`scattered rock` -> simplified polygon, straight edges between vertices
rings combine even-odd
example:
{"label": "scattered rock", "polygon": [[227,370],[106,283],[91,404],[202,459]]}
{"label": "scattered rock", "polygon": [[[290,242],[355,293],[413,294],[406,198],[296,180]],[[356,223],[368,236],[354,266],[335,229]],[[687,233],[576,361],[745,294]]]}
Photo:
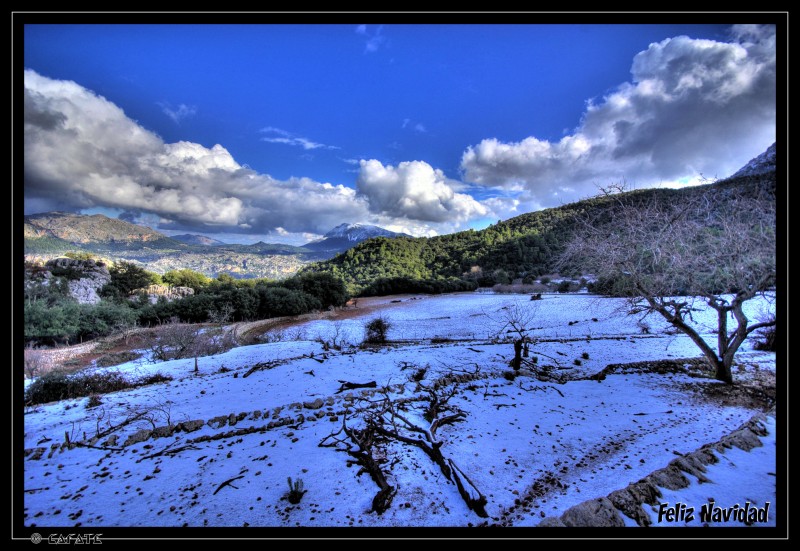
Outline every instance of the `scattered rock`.
{"label": "scattered rock", "polygon": [[659,489],[654,485],[646,481],[640,481],[620,490],[611,493],[608,497],[612,504],[630,518],[636,521],[638,525],[644,527],[649,526],[652,522],[649,515],[642,509],[642,504],[645,503],[652,505],[657,503],[658,498],[662,495]]}
{"label": "scattered rock", "polygon": [[746,451],[749,451],[756,447],[760,447],[763,445],[757,434],[754,433],[752,429],[748,427],[744,427],[730,434],[725,440],[725,444],[732,445]]}
{"label": "scattered rock", "polygon": [[204,426],[205,422],[202,420],[192,420],[188,421],[185,421],[179,424],[176,428],[176,432],[180,430],[188,433],[196,431],[200,429]]}
{"label": "scattered rock", "polygon": [[30,460],[40,460],[42,456],[47,449],[43,447],[38,447],[31,449],[24,449],[24,455]]}
{"label": "scattered rock", "polygon": [[152,431],[146,429],[142,429],[127,438],[123,446],[126,447],[139,443],[146,441],[151,435]]}
{"label": "scattered rock", "polygon": [[213,428],[220,429],[226,426],[228,422],[229,416],[218,416],[208,420],[207,424]]}
{"label": "scattered rock", "polygon": [[152,432],[152,438],[168,437],[172,435],[175,429],[175,427],[171,425],[167,426],[156,427]]}
{"label": "scattered rock", "polygon": [[645,480],[651,483],[664,488],[672,490],[677,490],[685,488],[690,485],[690,481],[677,466],[670,464],[669,466],[655,471],[646,477]]}
{"label": "scattered rock", "polygon": [[678,468],[697,477],[700,483],[707,483],[712,481],[703,474],[706,472],[705,466],[701,460],[693,454],[691,454],[677,458],[669,463],[670,465]]}
{"label": "scattered rock", "polygon": [[617,510],[609,499],[605,497],[600,498],[587,501],[572,507],[565,512],[561,517],[561,522],[568,527],[624,527],[625,523]]}
{"label": "scattered rock", "polygon": [[322,408],[324,404],[323,400],[320,398],[318,398],[313,401],[309,402],[304,402],[303,405],[306,409],[314,409],[314,410]]}

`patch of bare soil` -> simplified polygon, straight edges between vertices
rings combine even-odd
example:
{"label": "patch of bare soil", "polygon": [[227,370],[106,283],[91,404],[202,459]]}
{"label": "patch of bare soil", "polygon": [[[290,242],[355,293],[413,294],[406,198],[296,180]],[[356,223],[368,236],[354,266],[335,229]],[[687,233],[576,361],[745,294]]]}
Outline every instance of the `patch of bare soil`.
{"label": "patch of bare soil", "polygon": [[[385,309],[405,301],[416,299],[415,295],[400,295],[389,297],[371,297],[358,299],[357,305],[321,312],[263,320],[258,322],[248,322],[236,324],[244,328],[238,335],[239,345],[258,344],[258,337],[268,331],[283,331],[299,325],[310,320],[325,319],[332,321],[351,319],[368,314],[378,309]],[[103,338],[93,350],[84,353],[81,346],[74,347],[74,352],[67,348],[59,349],[59,362],[51,368],[62,370],[70,373],[79,371],[92,365],[96,361],[99,366],[107,366],[116,365],[132,359],[133,351],[145,347],[152,338],[153,329],[144,328],[127,337],[113,335]],[[196,324],[196,328],[207,327],[209,324]]]}
{"label": "patch of bare soil", "polygon": [[770,370],[756,369],[749,372],[737,382],[737,371],[744,371],[744,365],[734,363],[734,384],[730,385],[715,380],[713,371],[703,358],[683,358],[618,364],[610,364],[600,372],[588,378],[600,381],[611,373],[656,373],[660,374],[679,373],[708,380],[689,383],[681,383],[679,387],[696,399],[716,403],[722,406],[738,406],[765,411],[770,410],[776,404],[776,374]]}
{"label": "patch of bare soil", "polygon": [[105,367],[117,365],[137,358],[141,355],[133,351],[143,348],[152,337],[151,332],[146,330],[142,330],[136,334],[127,338],[112,335],[101,340],[100,344],[89,352],[69,354],[67,350],[64,351],[65,358],[59,368],[70,373],[79,371],[90,366],[96,361],[98,366]]}
{"label": "patch of bare soil", "polygon": [[402,302],[416,298],[411,295],[399,295],[395,297],[391,297],[392,301],[387,301],[387,297],[375,297],[359,298],[357,304],[327,311],[307,314],[270,319],[247,323],[245,330],[240,333],[239,337],[243,344],[256,344],[257,337],[268,331],[281,332],[311,320],[325,319],[331,322],[356,318],[372,312],[379,309],[383,310]]}
{"label": "patch of bare soil", "polygon": [[616,374],[655,373],[659,374],[676,373],[687,374],[691,376],[705,378],[713,378],[713,372],[707,362],[701,358],[683,358],[679,359],[669,359],[650,361],[634,362],[622,364],[609,364],[602,370],[589,378],[596,380],[603,380],[607,375]]}
{"label": "patch of bare soil", "polygon": [[699,385],[685,385],[685,389],[700,399],[717,403],[722,406],[738,406],[766,411],[776,406],[776,379],[774,371],[761,370],[744,382],[736,382],[732,385],[725,384],[720,382],[711,382]]}

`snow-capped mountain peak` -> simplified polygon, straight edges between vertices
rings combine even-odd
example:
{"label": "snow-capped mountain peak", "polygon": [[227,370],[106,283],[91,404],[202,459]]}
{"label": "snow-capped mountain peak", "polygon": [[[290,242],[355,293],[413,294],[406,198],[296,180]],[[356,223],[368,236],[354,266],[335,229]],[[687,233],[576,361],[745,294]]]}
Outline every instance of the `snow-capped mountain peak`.
{"label": "snow-capped mountain peak", "polygon": [[337,226],[323,236],[325,239],[338,238],[343,238],[349,241],[359,242],[374,237],[394,237],[400,234],[373,225],[361,224],[359,223],[353,224],[344,223]]}
{"label": "snow-capped mountain peak", "polygon": [[350,248],[361,242],[371,238],[380,237],[394,238],[397,237],[412,237],[406,234],[394,232],[372,225],[357,223],[354,224],[344,223],[337,226],[325,234],[321,240],[308,243],[305,247],[316,251],[335,252],[341,252]]}

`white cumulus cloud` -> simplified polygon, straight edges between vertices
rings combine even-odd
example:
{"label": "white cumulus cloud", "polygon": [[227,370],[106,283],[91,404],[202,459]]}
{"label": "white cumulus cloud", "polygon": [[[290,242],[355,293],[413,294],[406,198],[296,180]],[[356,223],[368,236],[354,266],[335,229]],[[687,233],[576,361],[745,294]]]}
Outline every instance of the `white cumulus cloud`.
{"label": "white cumulus cloud", "polygon": [[74,210],[99,206],[121,209],[128,212],[149,213],[160,216],[162,228],[209,228],[231,232],[269,233],[279,227],[288,231],[322,233],[343,221],[366,219],[370,215],[366,201],[351,188],[300,178],[281,181],[241,166],[221,144],[210,147],[185,141],[167,143],[126,116],[117,105],[73,82],[50,79],[28,69],[25,73],[25,121],[24,162],[26,212],[46,210]]}
{"label": "white cumulus cloud", "polygon": [[[378,161],[348,160],[359,165],[359,189],[298,177],[280,181],[237,162],[226,148],[219,144],[210,147],[186,141],[167,143],[129,118],[117,105],[74,82],[51,79],[26,69],[24,96],[24,192],[26,213],[54,210],[74,211],[96,207],[121,209],[124,219],[150,222],[167,231],[189,230],[229,236],[241,234],[290,238],[300,244],[308,235],[319,235],[344,222],[366,222],[417,235],[430,235],[458,229],[458,224],[473,216],[485,214],[486,208],[459,190],[462,184],[450,179],[423,162],[402,163],[396,168],[382,165]],[[280,128],[268,127],[262,131],[273,138],[302,139]]]}
{"label": "white cumulus cloud", "polygon": [[384,166],[379,160],[361,160],[357,184],[358,192],[367,198],[372,212],[423,221],[434,222],[462,222],[473,217],[487,215],[487,209],[468,194],[458,193],[457,189],[462,187],[461,183],[447,178],[442,171],[434,168],[422,161],[408,161],[399,163],[396,167],[389,165]]}
{"label": "white cumulus cloud", "polygon": [[624,179],[637,185],[669,184],[679,181],[699,182],[700,177],[727,177],[776,140],[776,67],[775,28],[770,26],[737,26],[732,28],[729,43],[681,36],[654,43],[634,57],[631,70],[632,80],[621,85],[597,102],[590,101],[577,129],[557,142],[531,136],[515,143],[490,138],[466,149],[462,156],[461,166],[465,182],[519,191],[522,199],[529,205],[550,206],[592,194],[597,186]]}

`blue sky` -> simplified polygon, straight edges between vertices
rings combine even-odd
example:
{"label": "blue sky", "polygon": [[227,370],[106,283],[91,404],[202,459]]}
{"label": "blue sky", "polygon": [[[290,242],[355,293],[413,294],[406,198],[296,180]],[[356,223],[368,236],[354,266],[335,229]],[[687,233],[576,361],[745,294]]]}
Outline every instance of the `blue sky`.
{"label": "blue sky", "polygon": [[727,176],[775,141],[775,28],[766,26],[684,25],[310,25],[169,25],[29,25],[25,27],[25,213],[57,210],[105,213],[149,225],[167,233],[199,232],[230,242],[278,241],[301,244],[343,222],[366,222],[417,235],[450,233],[595,194],[597,186],[624,179],[636,187],[698,183],[702,177]]}

